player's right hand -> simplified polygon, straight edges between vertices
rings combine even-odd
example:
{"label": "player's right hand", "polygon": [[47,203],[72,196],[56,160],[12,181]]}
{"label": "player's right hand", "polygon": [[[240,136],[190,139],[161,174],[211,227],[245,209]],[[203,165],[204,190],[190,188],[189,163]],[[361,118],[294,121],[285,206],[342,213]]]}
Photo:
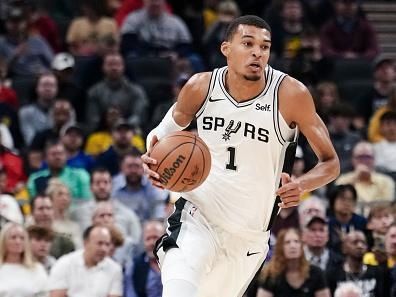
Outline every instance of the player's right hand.
{"label": "player's right hand", "polygon": [[154,159],[150,157],[150,154],[153,147],[158,141],[158,137],[154,135],[151,140],[150,142],[150,146],[147,148],[147,152],[141,156],[141,158],[143,162],[143,166],[144,172],[148,177],[152,184],[158,188],[163,189],[164,189],[164,186],[160,183],[159,179],[160,177],[158,173],[150,169],[150,164],[154,164],[153,165],[157,164],[157,160]]}

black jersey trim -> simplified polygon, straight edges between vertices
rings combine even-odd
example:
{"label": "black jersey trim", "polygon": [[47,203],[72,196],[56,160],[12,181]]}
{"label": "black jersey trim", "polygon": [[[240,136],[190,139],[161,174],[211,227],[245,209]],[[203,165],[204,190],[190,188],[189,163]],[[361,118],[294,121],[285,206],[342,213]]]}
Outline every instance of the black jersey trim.
{"label": "black jersey trim", "polygon": [[[284,153],[282,169],[279,173],[279,177],[282,172],[287,173],[291,175],[294,162],[297,145],[297,141],[292,141],[294,142],[290,142],[286,143],[286,145],[284,149]],[[279,208],[278,203],[281,203],[281,200],[279,196],[276,196],[273,207],[268,225],[266,231],[269,231],[273,225],[274,222],[279,212]],[[281,187],[281,181],[279,181],[279,184],[277,188]]]}
{"label": "black jersey trim", "polygon": [[198,110],[196,114],[196,118],[200,118],[199,117],[204,111],[207,104],[207,102],[213,91],[215,85],[218,72],[219,69],[217,68],[212,71],[210,81],[205,99],[202,103]]}
{"label": "black jersey trim", "polygon": [[279,86],[284,77],[283,75],[279,77],[275,84],[275,86],[273,92],[273,120],[274,130],[278,140],[281,145],[283,146],[285,143],[281,134],[279,130],[278,130],[279,116],[278,98],[276,97],[278,96],[277,91]]}
{"label": "black jersey trim", "polygon": [[172,248],[178,248],[177,239],[181,230],[182,226],[181,217],[182,219],[182,212],[186,204],[187,200],[181,197],[175,202],[175,210],[173,214],[168,218],[168,225],[167,232],[160,238],[156,242],[154,250],[154,254],[158,262],[158,257],[157,252],[162,248],[164,252],[165,252]]}
{"label": "black jersey trim", "polygon": [[227,98],[234,106],[238,108],[252,105],[257,98],[265,95],[267,92],[272,82],[273,76],[273,68],[268,65],[265,72],[264,73],[266,80],[266,84],[263,90],[258,94],[252,98],[239,102],[230,94],[228,92],[225,87],[225,76],[227,71],[227,67],[224,67],[219,77],[220,82],[219,83],[220,87]]}

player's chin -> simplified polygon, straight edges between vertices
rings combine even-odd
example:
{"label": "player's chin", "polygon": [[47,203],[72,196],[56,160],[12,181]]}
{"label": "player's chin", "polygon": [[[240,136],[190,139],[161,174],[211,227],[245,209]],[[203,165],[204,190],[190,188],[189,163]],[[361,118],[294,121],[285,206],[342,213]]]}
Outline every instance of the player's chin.
{"label": "player's chin", "polygon": [[261,75],[257,74],[245,74],[244,76],[245,80],[252,81],[259,81],[261,79]]}

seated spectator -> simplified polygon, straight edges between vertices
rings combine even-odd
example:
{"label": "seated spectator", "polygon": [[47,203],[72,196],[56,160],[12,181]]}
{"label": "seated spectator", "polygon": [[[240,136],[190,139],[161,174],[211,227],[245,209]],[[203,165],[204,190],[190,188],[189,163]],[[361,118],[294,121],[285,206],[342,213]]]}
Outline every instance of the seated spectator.
{"label": "seated spectator", "polygon": [[344,236],[353,230],[358,230],[366,233],[366,226],[367,222],[366,218],[355,213],[354,212],[357,202],[357,193],[354,187],[349,184],[336,186],[331,189],[328,195],[330,216],[329,217],[329,228],[330,236],[329,247],[338,253],[342,253],[341,244]]}
{"label": "seated spectator", "polygon": [[[109,171],[104,168],[94,168],[91,174],[91,190],[93,195],[93,199],[73,209],[70,214],[70,218],[75,221],[80,225],[80,229],[84,230],[92,224],[92,218],[99,202],[108,202],[112,204],[111,211],[112,211],[116,226],[118,227],[126,238],[130,238],[135,244],[139,243],[141,239],[141,227],[139,219],[137,215],[134,211],[130,210],[120,202],[115,199],[111,196],[112,184],[112,179]],[[103,207],[105,214],[109,207]],[[101,219],[105,221],[105,218]]]}
{"label": "seated spectator", "polygon": [[388,268],[393,268],[396,263],[396,229],[394,223],[394,219],[390,212],[389,205],[383,204],[372,207],[368,220],[368,228],[371,232],[368,237],[369,252],[366,253],[363,260],[365,264],[373,265],[375,266],[384,264],[388,266]]}
{"label": "seated spectator", "polygon": [[383,138],[382,140],[374,144],[375,161],[375,165],[377,169],[385,172],[386,173],[396,173],[396,158],[395,154],[396,148],[396,111],[388,111],[383,114],[380,119],[380,128],[381,134]]}
{"label": "seated spectator", "polygon": [[83,122],[85,115],[86,90],[79,86],[75,80],[75,61],[74,57],[70,54],[66,52],[61,52],[56,55],[53,60],[51,66],[54,73],[57,78],[58,82],[58,98],[65,98],[70,101],[73,107],[76,112],[77,121]]}
{"label": "seated spectator", "polygon": [[125,236],[117,226],[116,224],[114,211],[113,204],[109,201],[101,201],[96,204],[94,211],[92,215],[92,225],[97,226],[103,226],[108,228],[111,234],[111,242],[112,242],[110,251],[109,256],[123,267],[127,264],[131,262],[131,256],[136,253],[136,246],[137,244],[136,239]]}
{"label": "seated spectator", "polygon": [[122,297],[122,274],[121,267],[107,256],[111,245],[111,236],[108,228],[97,226],[93,226],[86,229],[84,233],[84,249],[66,255],[58,260],[53,267],[50,274],[49,285],[50,297],[80,296],[111,297]]}
{"label": "seated spectator", "polygon": [[[113,142],[112,135],[112,131],[115,125],[121,118],[121,110],[117,107],[110,107],[105,110],[101,116],[97,130],[88,136],[85,148],[85,152],[90,155],[95,157],[100,154],[104,152],[111,146]],[[141,151],[145,151],[145,145],[143,140],[140,135],[133,135],[130,141],[132,146],[136,147]]]}
{"label": "seated spectator", "polygon": [[0,166],[1,170],[5,173],[6,177],[6,184],[4,189],[1,190],[4,192],[11,193],[15,193],[25,184],[26,180],[26,176],[24,171],[24,167],[22,158],[8,149],[2,145],[2,140],[0,134]]}
{"label": "seated spectator", "polygon": [[39,5],[33,1],[26,1],[25,5],[27,9],[28,18],[30,31],[34,34],[37,34],[44,38],[53,51],[54,52],[58,52],[61,47],[61,37],[57,25],[50,15]]}
{"label": "seated spectator", "polygon": [[335,291],[334,296],[335,297],[363,297],[363,294],[361,288],[356,285],[352,282],[347,282],[340,284]]}
{"label": "seated spectator", "polygon": [[41,131],[52,127],[53,124],[50,115],[50,110],[53,104],[58,91],[57,78],[51,73],[46,73],[41,75],[38,79],[36,87],[37,99],[34,103],[24,106],[19,111],[19,119],[21,127],[21,131],[25,141],[25,144],[29,146],[37,133]]}
{"label": "seated spectator", "polygon": [[76,248],[82,248],[82,232],[79,226],[76,222],[70,220],[68,212],[71,201],[70,192],[68,187],[57,178],[52,178],[49,182],[48,186],[46,190],[46,194],[52,201],[54,213],[54,221],[52,226],[54,231],[67,237],[72,240]]}
{"label": "seated spectator", "polygon": [[163,56],[166,55],[177,55],[184,56],[191,51],[192,37],[186,25],[182,19],[167,12],[165,8],[165,0],[148,0],[144,2],[144,8],[131,12],[124,21],[121,30],[122,38],[121,47],[123,54],[127,56],[132,55],[136,56],[149,55]]}
{"label": "seated spectator", "polygon": [[325,57],[344,58],[364,58],[371,59],[375,57],[379,50],[378,43],[374,29],[371,23],[364,17],[359,14],[359,4],[358,0],[337,0],[332,2],[334,3],[335,14],[333,18],[322,27],[321,36],[322,51]]}
{"label": "seated spectator", "polygon": [[394,60],[380,54],[374,61],[373,79],[374,79],[372,88],[366,97],[361,98],[357,107],[357,113],[361,115],[365,121],[366,124],[369,124],[368,131],[368,138],[370,142],[378,142],[381,138],[379,128],[379,119],[384,112],[390,110],[396,111],[396,89],[395,85],[396,79],[396,69]]}
{"label": "seated spectator", "polygon": [[27,225],[34,225],[46,228],[54,232],[54,238],[50,250],[50,255],[56,258],[58,258],[75,250],[75,247],[71,238],[57,232],[55,232],[53,228],[54,224],[54,212],[52,200],[46,196],[37,196],[31,200],[32,217],[30,218],[30,222],[27,222]]}
{"label": "seated spectator", "polygon": [[122,56],[117,53],[108,54],[104,57],[103,66],[104,79],[93,86],[88,93],[86,111],[86,120],[90,131],[95,130],[98,126],[100,120],[100,116],[110,107],[115,106],[122,112],[121,116],[137,127],[146,124],[147,116],[147,110],[149,103],[145,92],[142,87],[129,81],[124,74],[125,65]]}
{"label": "seated spectator", "polygon": [[51,62],[53,58],[53,53],[47,42],[39,36],[30,34],[28,31],[28,21],[24,15],[22,9],[13,6],[8,12],[6,20],[6,34],[0,37],[0,56],[4,57],[7,61],[9,66],[9,70],[13,78],[20,78],[25,77],[33,78],[49,70]]}
{"label": "seated spectator", "polygon": [[318,83],[314,92],[315,96],[315,106],[319,115],[325,123],[328,123],[330,109],[336,104],[340,102],[339,92],[336,84],[330,81],[325,81]]}
{"label": "seated spectator", "polygon": [[0,230],[0,292],[1,296],[9,297],[13,296],[24,297],[39,296],[47,294],[47,274],[42,265],[34,261],[30,247],[28,235],[25,229],[21,225],[14,223],[8,223]]}
{"label": "seated spectator", "polygon": [[217,11],[218,15],[217,21],[214,22],[206,31],[202,41],[205,50],[205,54],[207,62],[209,68],[214,68],[221,67],[226,65],[226,60],[223,54],[219,50],[221,44],[224,40],[225,33],[227,28],[231,21],[240,15],[240,11],[236,2],[227,0],[228,1],[221,1],[218,5]]}
{"label": "seated spectator", "polygon": [[76,124],[74,124],[67,126],[63,127],[61,134],[61,141],[65,148],[67,156],[67,166],[74,168],[78,168],[85,169],[88,173],[92,168],[94,163],[94,159],[90,156],[86,154],[82,151],[82,148],[84,140],[84,132],[81,126]]}
{"label": "seated spectator", "polygon": [[353,169],[352,160],[352,150],[356,145],[356,144],[362,140],[362,137],[356,132],[352,131],[351,127],[354,115],[354,110],[350,105],[343,103],[337,103],[331,107],[328,113],[329,119],[328,125],[327,125],[331,140],[337,153],[338,157],[340,161],[341,171],[343,173],[347,172]]}
{"label": "seated spectator", "polygon": [[159,221],[152,220],[145,223],[143,229],[144,252],[136,257],[134,259],[130,266],[125,268],[124,279],[124,297],[136,297],[147,296],[158,297],[162,296],[162,287],[160,269],[156,258],[153,253],[156,241],[163,235],[165,231],[163,223]]}
{"label": "seated spectator", "polygon": [[345,261],[327,272],[327,277],[330,289],[333,295],[337,287],[346,282],[352,282],[362,290],[364,296],[388,296],[389,292],[389,286],[387,283],[385,270],[380,267],[367,265],[364,265],[363,260],[363,256],[367,249],[367,244],[365,236],[362,231],[355,230],[345,235],[343,242],[343,252],[345,255]]}
{"label": "seated spectator", "polygon": [[261,273],[261,281],[257,295],[257,297],[267,297],[306,296],[316,296],[331,297],[323,271],[319,268],[309,263],[304,256],[303,246],[300,233],[295,229],[291,228],[283,230],[279,233],[274,253],[271,259]]}
{"label": "seated spectator", "polygon": [[165,204],[168,193],[167,191],[156,188],[152,184],[144,174],[143,168],[143,164],[140,157],[142,155],[136,150],[125,155],[121,161],[121,173],[114,177],[113,182],[113,187],[112,196],[137,214],[142,222],[143,222],[149,219],[164,219],[165,211]]}
{"label": "seated spectator", "polygon": [[66,165],[66,154],[64,146],[61,142],[55,141],[47,144],[45,151],[47,166],[48,164],[48,169],[43,169],[31,174],[28,180],[28,185],[27,185],[30,197],[34,197],[39,193],[44,193],[47,187],[49,179],[53,177],[57,177],[68,186],[74,202],[91,199],[91,193],[89,187],[89,174],[83,169],[72,168]]}
{"label": "seated spectator", "polygon": [[83,15],[74,19],[70,25],[67,32],[66,41],[72,54],[78,56],[91,56],[97,53],[98,49],[98,40],[106,36],[112,36],[117,39],[118,30],[115,21],[109,17],[105,17],[105,13],[103,10],[103,1],[91,0],[84,0],[81,4],[81,8]]}
{"label": "seated spectator", "polygon": [[344,261],[342,255],[328,248],[327,246],[329,239],[329,234],[328,223],[325,217],[319,216],[313,216],[308,220],[306,224],[302,229],[302,237],[304,244],[304,253],[306,258],[310,263],[311,265],[315,265],[320,268],[324,271],[326,271]]}
{"label": "seated spectator", "polygon": [[138,150],[131,144],[131,140],[134,134],[134,128],[128,121],[121,119],[113,126],[112,133],[113,144],[104,152],[97,156],[95,164],[95,167],[104,167],[109,170],[113,177],[120,172],[120,163],[124,156],[133,150]]}
{"label": "seated spectator", "polygon": [[54,141],[60,138],[60,131],[65,127],[75,122],[75,112],[70,103],[67,99],[57,99],[54,103],[52,108],[49,113],[52,124],[53,123],[52,127],[37,132],[32,141],[29,149],[36,151],[44,151],[46,144],[51,141]]}
{"label": "seated spectator", "polygon": [[299,221],[299,225],[303,227],[304,226],[305,226],[310,219],[315,216],[324,217],[326,217],[326,206],[323,200],[315,196],[313,196],[304,200],[300,203],[298,207]]}
{"label": "seated spectator", "polygon": [[374,150],[372,144],[363,141],[356,144],[352,152],[352,164],[354,168],[353,171],[341,174],[335,183],[338,185],[347,184],[352,184],[356,189],[358,196],[357,202],[363,207],[369,203],[381,201],[391,201],[394,199],[395,191],[395,182],[388,176],[378,172],[375,169],[375,159]]}
{"label": "seated spectator", "polygon": [[29,237],[31,249],[32,251],[32,255],[35,261],[41,263],[46,270],[49,275],[51,268],[56,261],[56,259],[49,254],[54,236],[53,231],[47,228],[33,225],[32,225],[27,228],[27,230]]}
{"label": "seated spectator", "polygon": [[7,105],[16,111],[19,107],[19,101],[17,95],[15,91],[11,86],[11,80],[7,78],[8,74],[8,67],[7,62],[4,58],[0,56],[0,102],[6,103]]}

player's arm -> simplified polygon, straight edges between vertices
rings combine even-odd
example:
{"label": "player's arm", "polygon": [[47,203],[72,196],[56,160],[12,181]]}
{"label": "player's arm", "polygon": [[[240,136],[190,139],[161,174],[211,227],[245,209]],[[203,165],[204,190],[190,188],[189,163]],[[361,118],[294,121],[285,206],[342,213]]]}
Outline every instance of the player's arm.
{"label": "player's arm", "polygon": [[279,90],[279,106],[281,114],[289,125],[297,125],[300,131],[304,134],[315,153],[318,159],[317,165],[308,172],[300,177],[292,181],[290,177],[284,173],[282,175],[282,186],[278,189],[277,193],[282,199],[281,207],[290,207],[298,204],[300,195],[305,192],[311,191],[325,185],[335,179],[339,174],[340,169],[338,157],[331,142],[327,128],[316,112],[312,97],[307,88],[300,82],[290,77],[286,77],[282,83]]}
{"label": "player's arm", "polygon": [[143,164],[145,172],[149,177],[155,186],[162,188],[162,184],[158,181],[159,175],[155,172],[149,169],[148,164],[156,164],[156,160],[149,157],[152,146],[160,139],[171,132],[180,131],[187,127],[191,122],[202,105],[206,97],[210,82],[211,72],[205,72],[203,73],[199,73],[192,76],[182,89],[178,97],[177,101],[169,110],[159,125],[148,134],[146,143],[147,151],[142,157]]}

